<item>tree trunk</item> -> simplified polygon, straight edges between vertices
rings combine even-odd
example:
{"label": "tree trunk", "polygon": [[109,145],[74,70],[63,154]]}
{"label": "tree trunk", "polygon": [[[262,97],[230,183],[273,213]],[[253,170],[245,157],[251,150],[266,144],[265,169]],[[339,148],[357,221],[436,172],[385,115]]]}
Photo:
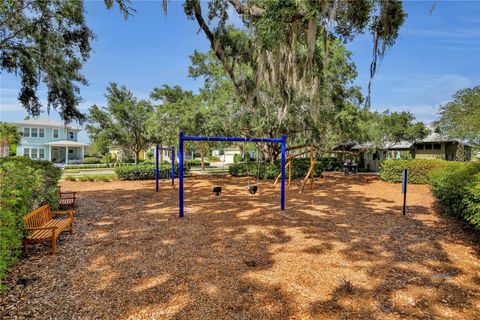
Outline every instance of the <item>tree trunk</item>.
{"label": "tree trunk", "polygon": [[138,165],[139,163],[139,155],[140,151],[134,151],[135,163],[135,165]]}
{"label": "tree trunk", "polygon": [[10,147],[8,142],[4,140],[1,142],[0,157],[1,158],[8,157],[10,153]]}
{"label": "tree trunk", "polygon": [[162,164],[164,160],[164,152],[162,148],[163,148],[163,143],[159,143],[159,155],[156,156],[159,156],[159,163]]}
{"label": "tree trunk", "polygon": [[456,152],[456,160],[459,161],[465,161],[465,149],[463,144],[459,143],[458,144]]}

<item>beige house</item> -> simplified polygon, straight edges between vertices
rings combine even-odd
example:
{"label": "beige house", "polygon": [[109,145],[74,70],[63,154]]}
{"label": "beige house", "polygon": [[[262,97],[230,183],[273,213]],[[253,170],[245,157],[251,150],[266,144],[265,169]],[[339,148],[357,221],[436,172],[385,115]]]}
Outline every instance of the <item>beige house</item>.
{"label": "beige house", "polygon": [[[404,142],[386,146],[380,150],[372,151],[372,144],[368,144],[348,143],[337,146],[334,150],[338,150],[351,151],[357,153],[357,156],[353,156],[358,163],[360,169],[371,171],[378,171],[380,161],[391,159],[429,159],[433,160],[438,159],[452,161],[471,161],[473,147],[458,140],[446,138],[436,133],[432,133],[424,139],[414,143]],[[345,156],[338,154],[339,160],[343,162]],[[347,155],[347,158],[352,158],[352,155]]]}

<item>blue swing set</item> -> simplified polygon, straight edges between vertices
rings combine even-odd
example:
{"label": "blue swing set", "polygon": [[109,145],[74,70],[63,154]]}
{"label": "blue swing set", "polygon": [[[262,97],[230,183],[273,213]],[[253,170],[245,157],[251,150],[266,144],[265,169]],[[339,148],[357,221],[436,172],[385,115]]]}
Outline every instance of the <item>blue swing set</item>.
{"label": "blue swing set", "polygon": [[[184,155],[183,153],[185,141],[214,141],[237,142],[242,142],[281,143],[281,190],[280,209],[285,211],[285,176],[286,154],[286,135],[284,135],[280,138],[255,138],[233,137],[219,137],[197,136],[184,136],[183,132],[179,132],[179,146],[178,150],[179,166],[179,216],[180,218],[184,217],[184,186],[183,167]],[[174,172],[173,161],[172,163],[172,185],[173,183],[173,176]],[[157,177],[158,175],[158,168],[157,170]]]}

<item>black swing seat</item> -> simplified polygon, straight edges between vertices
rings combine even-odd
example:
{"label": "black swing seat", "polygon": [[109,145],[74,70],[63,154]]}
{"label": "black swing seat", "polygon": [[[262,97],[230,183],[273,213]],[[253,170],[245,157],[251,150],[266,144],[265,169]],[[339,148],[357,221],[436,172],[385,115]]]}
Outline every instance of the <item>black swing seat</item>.
{"label": "black swing seat", "polygon": [[249,193],[254,194],[257,192],[258,188],[256,185],[252,185],[248,186],[248,189]]}
{"label": "black swing seat", "polygon": [[221,194],[222,188],[217,186],[218,187],[213,187],[213,189],[212,190],[215,195],[218,196]]}

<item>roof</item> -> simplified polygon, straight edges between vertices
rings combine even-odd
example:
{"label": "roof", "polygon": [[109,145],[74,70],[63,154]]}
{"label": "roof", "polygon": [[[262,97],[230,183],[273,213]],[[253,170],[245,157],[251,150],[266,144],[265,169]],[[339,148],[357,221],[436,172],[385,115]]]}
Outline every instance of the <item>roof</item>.
{"label": "roof", "polygon": [[45,145],[49,146],[72,147],[78,147],[89,146],[89,144],[72,141],[62,140],[64,141],[56,141],[45,143]]}
{"label": "roof", "polygon": [[73,127],[69,125],[65,125],[65,123],[48,119],[31,119],[27,120],[24,120],[14,123],[20,126],[26,126],[24,125],[33,126],[37,126],[54,127],[63,128],[67,127],[67,128],[79,130],[78,128],[73,128]]}

